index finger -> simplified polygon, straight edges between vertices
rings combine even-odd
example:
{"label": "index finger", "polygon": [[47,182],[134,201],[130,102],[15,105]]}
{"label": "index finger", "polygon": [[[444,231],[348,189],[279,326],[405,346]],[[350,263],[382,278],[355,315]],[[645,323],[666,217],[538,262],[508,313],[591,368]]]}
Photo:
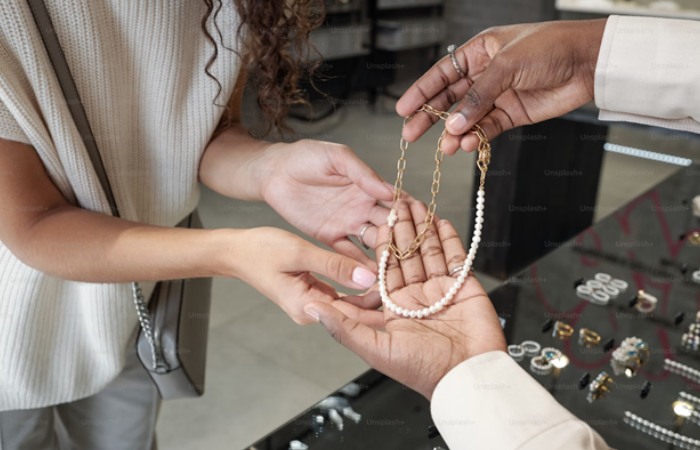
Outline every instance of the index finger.
{"label": "index finger", "polygon": [[[397,113],[404,117],[411,116],[424,104],[428,104],[434,108],[443,111],[447,111],[464,96],[471,84],[467,78],[461,78],[453,66],[449,56],[441,59],[407,90],[399,100],[396,106]],[[431,114],[417,114],[408,122],[402,131],[403,137],[409,142],[414,142],[439,119]],[[456,55],[457,59],[467,60]],[[464,63],[460,63],[461,67],[466,67]]]}

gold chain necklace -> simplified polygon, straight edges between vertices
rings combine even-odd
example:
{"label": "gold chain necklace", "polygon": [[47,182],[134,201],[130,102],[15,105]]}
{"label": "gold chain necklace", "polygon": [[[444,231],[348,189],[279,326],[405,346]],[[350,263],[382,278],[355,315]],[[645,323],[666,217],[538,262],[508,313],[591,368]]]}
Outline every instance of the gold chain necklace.
{"label": "gold chain necklace", "polygon": [[[400,260],[408,258],[418,250],[424,240],[428,230],[432,224],[437,206],[437,196],[439,192],[441,173],[440,167],[444,157],[444,153],[441,148],[443,140],[447,133],[446,128],[441,134],[438,140],[434,158],[435,164],[431,186],[431,200],[428,207],[428,211],[424,220],[423,226],[411,243],[403,250],[399,249],[394,240],[394,227],[390,227],[389,248],[394,255]],[[489,141],[481,127],[475,124],[472,132],[479,138],[477,166],[481,173],[479,187],[484,188],[485,180],[491,155],[491,149]],[[400,155],[397,165],[397,177],[394,185],[395,189],[392,208],[392,212],[396,215],[396,209],[402,193],[403,178],[406,167],[406,152],[409,144],[401,136],[400,143]],[[443,120],[449,116],[448,112],[438,110],[425,103],[418,111],[434,115]],[[404,118],[404,127],[413,116]]]}

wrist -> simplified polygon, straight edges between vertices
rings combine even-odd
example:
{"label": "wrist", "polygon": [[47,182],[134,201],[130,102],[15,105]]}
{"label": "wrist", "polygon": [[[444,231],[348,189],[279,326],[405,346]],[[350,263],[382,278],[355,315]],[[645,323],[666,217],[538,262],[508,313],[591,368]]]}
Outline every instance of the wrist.
{"label": "wrist", "polygon": [[271,143],[262,150],[258,156],[252,163],[250,167],[252,176],[257,187],[257,191],[259,195],[259,199],[269,204],[269,200],[272,190],[271,186],[273,182],[278,175],[280,162],[280,156],[292,150],[289,147],[294,144],[284,143]]}
{"label": "wrist", "polygon": [[237,127],[221,133],[212,140],[205,150],[200,162],[199,173],[199,179],[206,186],[218,193],[228,197],[242,200],[257,201],[263,200],[260,185],[260,173],[266,167],[258,161],[265,156],[267,148],[274,144],[252,138],[244,129]]}
{"label": "wrist", "polygon": [[601,19],[590,20],[583,22],[585,38],[578,37],[577,40],[580,45],[579,49],[580,69],[584,75],[584,80],[592,99],[594,92],[594,83],[596,67],[599,57],[603,36],[607,23],[607,18]]}
{"label": "wrist", "polygon": [[213,254],[207,260],[208,268],[214,275],[229,278],[242,278],[243,270],[242,264],[248,261],[247,254],[245,233],[250,230],[225,228],[210,230],[209,241],[209,248],[213,249]]}

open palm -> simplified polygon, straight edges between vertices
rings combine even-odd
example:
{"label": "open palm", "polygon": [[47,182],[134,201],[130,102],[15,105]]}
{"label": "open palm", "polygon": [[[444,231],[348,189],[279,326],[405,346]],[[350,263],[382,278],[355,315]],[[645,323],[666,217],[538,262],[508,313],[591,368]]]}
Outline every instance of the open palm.
{"label": "open palm", "polygon": [[[331,304],[313,304],[310,308],[334,337],[359,355],[375,368],[429,398],[438,382],[450,369],[466,359],[489,351],[505,349],[505,340],[495,310],[479,282],[471,274],[451,303],[439,313],[422,320],[404,318],[393,313],[386,308],[382,311],[373,311],[360,308],[347,302],[337,301]],[[446,221],[440,221],[437,225],[431,227],[419,253],[403,261],[390,261],[387,271],[387,289],[393,302],[406,309],[421,309],[436,302],[453,286],[456,279],[447,275],[450,270],[464,262],[466,254],[456,230]],[[412,240],[425,215],[425,206],[414,201],[409,207],[399,208],[399,221],[395,228],[395,239],[402,249]],[[383,244],[376,250],[379,255],[387,245],[388,227],[382,226],[379,238]]]}
{"label": "open palm", "polygon": [[356,235],[364,224],[369,223],[375,225],[364,235],[364,242],[374,247],[378,225],[385,222],[389,210],[377,203],[392,200],[392,191],[376,173],[366,165],[346,146],[320,141],[302,140],[291,144],[279,144],[270,148],[270,162],[265,164],[268,172],[263,193],[265,200],[288,222],[308,235],[344,254],[362,261],[368,258],[346,237]]}

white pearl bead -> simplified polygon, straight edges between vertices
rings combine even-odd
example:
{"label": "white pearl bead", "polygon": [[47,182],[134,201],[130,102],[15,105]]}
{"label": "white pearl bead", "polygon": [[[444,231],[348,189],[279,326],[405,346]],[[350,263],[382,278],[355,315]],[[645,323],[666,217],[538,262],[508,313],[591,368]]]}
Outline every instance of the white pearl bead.
{"label": "white pearl bead", "polygon": [[483,196],[485,195],[485,191],[481,188],[477,190],[477,195],[479,196]]}
{"label": "white pearl bead", "polygon": [[417,314],[415,310],[411,310],[409,314],[410,318],[416,318],[416,316]]}
{"label": "white pearl bead", "polygon": [[485,201],[484,197],[482,195],[481,197],[477,197],[477,200],[476,200],[478,204],[483,204]]}
{"label": "white pearl bead", "polygon": [[393,227],[395,225],[398,218],[397,212],[395,209],[391,209],[391,210],[387,218],[387,222],[389,226],[389,227]]}
{"label": "white pearl bead", "polygon": [[432,314],[436,313],[439,309],[436,303],[429,308],[430,313]]}
{"label": "white pearl bead", "polygon": [[483,211],[481,210],[477,210],[476,214],[477,218],[483,218]]}
{"label": "white pearl bead", "polygon": [[479,224],[483,224],[484,220],[483,217],[478,217],[475,219],[475,223]]}

